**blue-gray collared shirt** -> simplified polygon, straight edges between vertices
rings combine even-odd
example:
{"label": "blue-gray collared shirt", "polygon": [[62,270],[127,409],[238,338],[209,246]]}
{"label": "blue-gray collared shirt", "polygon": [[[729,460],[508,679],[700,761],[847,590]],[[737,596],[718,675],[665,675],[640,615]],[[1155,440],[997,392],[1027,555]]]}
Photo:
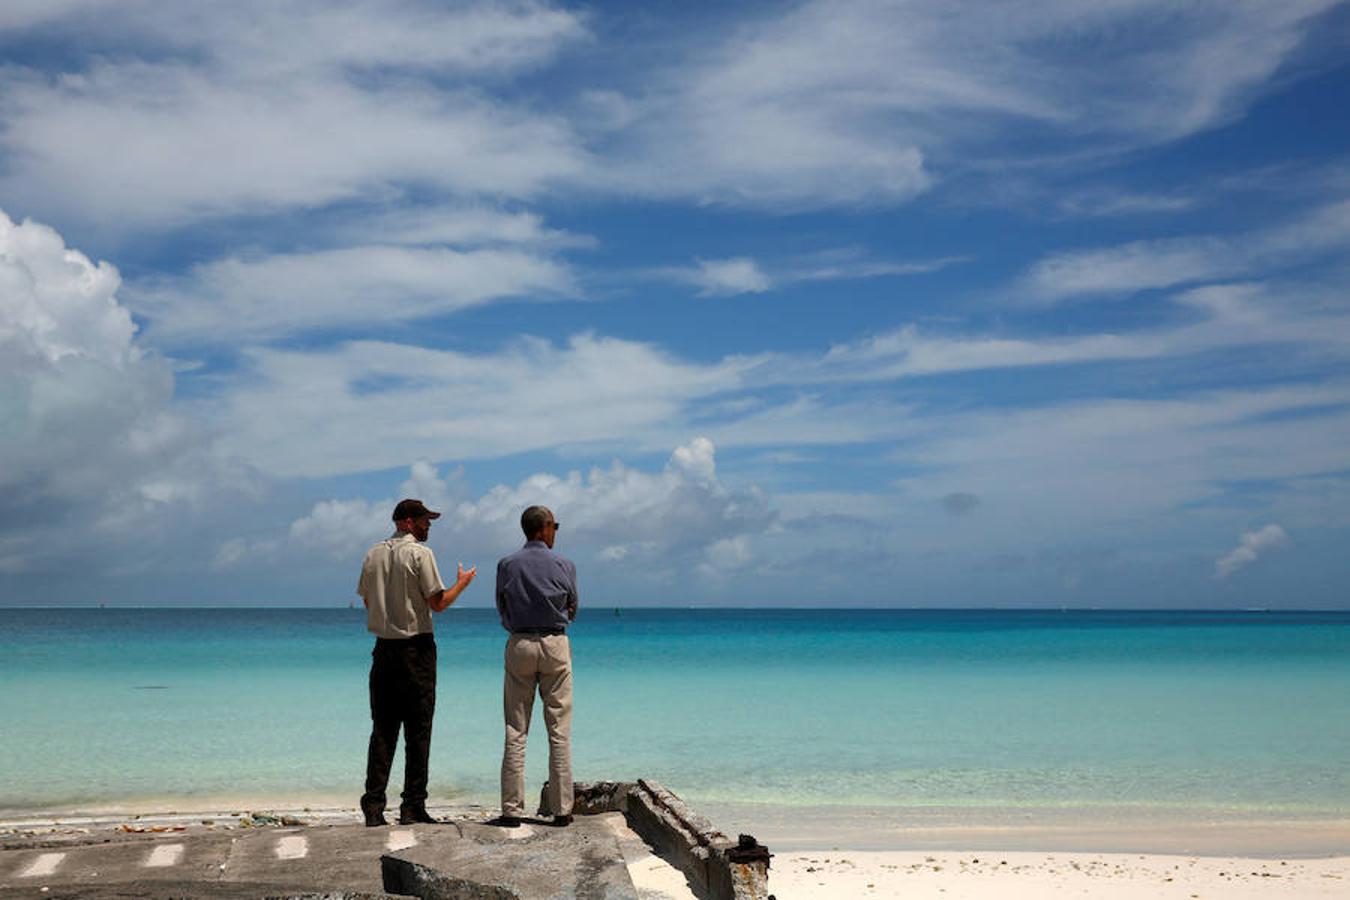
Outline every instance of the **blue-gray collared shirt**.
{"label": "blue-gray collared shirt", "polygon": [[496,603],[503,627],[509,631],[538,628],[566,628],[575,612],[578,600],[575,566],[571,561],[553,551],[542,541],[528,541],[522,549],[501,559],[497,566]]}

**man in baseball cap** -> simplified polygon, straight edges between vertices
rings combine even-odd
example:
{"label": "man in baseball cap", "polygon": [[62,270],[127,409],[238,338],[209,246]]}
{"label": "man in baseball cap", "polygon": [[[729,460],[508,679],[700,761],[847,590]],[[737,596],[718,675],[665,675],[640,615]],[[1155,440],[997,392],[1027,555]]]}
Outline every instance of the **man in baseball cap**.
{"label": "man in baseball cap", "polygon": [[403,499],[396,505],[392,517],[396,529],[392,536],[374,545],[365,556],[357,589],[367,610],[367,629],[376,635],[369,680],[372,729],[368,751],[365,791],[360,802],[367,826],[385,825],[386,789],[400,728],[404,734],[406,761],[399,824],[435,823],[426,809],[429,752],[435,703],[436,651],[431,614],[448,609],[473,579],[477,569],[458,566],[455,584],[447,589],[441,580],[433,551],[425,545],[432,521],[441,516],[416,499]]}

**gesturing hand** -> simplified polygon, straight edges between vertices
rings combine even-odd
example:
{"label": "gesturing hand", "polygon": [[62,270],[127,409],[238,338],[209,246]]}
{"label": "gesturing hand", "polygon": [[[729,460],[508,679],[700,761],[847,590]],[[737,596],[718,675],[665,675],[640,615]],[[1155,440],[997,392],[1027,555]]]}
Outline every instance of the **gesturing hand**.
{"label": "gesturing hand", "polygon": [[468,585],[474,578],[476,574],[476,566],[470,568],[466,571],[461,563],[457,563],[457,570],[456,583],[458,587],[462,588]]}

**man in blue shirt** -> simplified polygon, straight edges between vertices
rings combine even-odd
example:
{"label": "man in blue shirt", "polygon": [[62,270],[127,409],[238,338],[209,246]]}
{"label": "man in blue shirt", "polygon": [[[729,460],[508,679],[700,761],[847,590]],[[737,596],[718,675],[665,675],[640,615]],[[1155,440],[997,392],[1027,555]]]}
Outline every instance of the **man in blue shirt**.
{"label": "man in blue shirt", "polygon": [[522,549],[500,560],[497,568],[496,603],[503,627],[510,633],[505,650],[504,708],[505,740],[501,773],[501,826],[516,827],[525,811],[525,749],[536,689],[544,705],[544,719],[549,738],[549,803],[555,825],[564,826],[572,822],[573,784],[570,751],[570,732],[572,709],[572,683],[570,643],[565,631],[576,615],[578,603],[575,564],[552,550],[560,526],[548,507],[531,506],[521,515],[521,526],[527,541]]}

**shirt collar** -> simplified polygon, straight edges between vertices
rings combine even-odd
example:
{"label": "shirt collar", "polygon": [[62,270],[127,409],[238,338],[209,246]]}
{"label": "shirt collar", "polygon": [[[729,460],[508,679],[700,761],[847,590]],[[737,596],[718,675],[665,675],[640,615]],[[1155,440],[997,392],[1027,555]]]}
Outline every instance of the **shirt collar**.
{"label": "shirt collar", "polygon": [[541,547],[539,548],[549,549],[546,543],[541,540],[529,540],[525,545],[526,548],[533,547]]}

